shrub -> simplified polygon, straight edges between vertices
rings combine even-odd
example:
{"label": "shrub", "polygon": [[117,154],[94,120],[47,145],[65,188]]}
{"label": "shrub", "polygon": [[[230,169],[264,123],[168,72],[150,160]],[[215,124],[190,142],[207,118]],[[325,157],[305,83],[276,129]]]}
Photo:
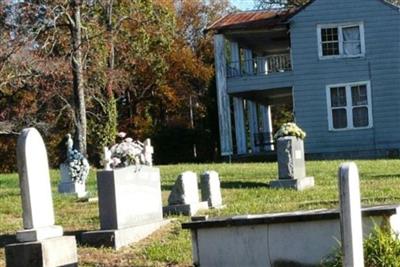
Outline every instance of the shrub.
{"label": "shrub", "polygon": [[[364,249],[364,263],[365,267],[400,267],[400,241],[390,228],[389,226],[380,227],[376,225],[373,230],[369,235],[364,241],[363,245]],[[339,247],[332,255],[323,260],[322,266],[327,267],[340,267],[344,265],[342,265],[343,257],[342,252]]]}

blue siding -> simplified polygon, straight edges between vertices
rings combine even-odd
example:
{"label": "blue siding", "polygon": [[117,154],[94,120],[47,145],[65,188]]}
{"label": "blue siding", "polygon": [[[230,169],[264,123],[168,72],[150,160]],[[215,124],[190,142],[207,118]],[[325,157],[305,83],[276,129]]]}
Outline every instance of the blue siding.
{"label": "blue siding", "polygon": [[[374,150],[400,148],[400,35],[399,11],[378,0],[316,0],[294,17],[291,22],[291,40],[293,64],[293,77],[295,113],[297,122],[308,134],[306,145],[306,153],[326,153],[365,150]],[[373,128],[364,130],[328,131],[328,116],[326,102],[326,85],[358,81],[371,81],[373,121]],[[363,22],[364,26],[366,53],[365,57],[359,58],[335,59],[320,60],[318,56],[317,24],[343,23],[347,22]]]}

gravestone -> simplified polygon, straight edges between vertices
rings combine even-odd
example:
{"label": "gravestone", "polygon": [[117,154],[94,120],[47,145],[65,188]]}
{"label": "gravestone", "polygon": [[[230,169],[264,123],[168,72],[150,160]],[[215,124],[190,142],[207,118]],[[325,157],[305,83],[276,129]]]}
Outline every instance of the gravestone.
{"label": "gravestone", "polygon": [[304,150],[304,144],[302,139],[296,137],[290,136],[282,137],[277,139],[277,145],[278,172],[279,176],[278,180],[273,181],[269,184],[271,188],[290,188],[298,190],[303,190],[314,186],[314,177],[306,177],[305,161]]}
{"label": "gravestone", "polygon": [[169,214],[180,214],[193,216],[199,210],[204,209],[208,209],[208,201],[199,202],[198,183],[197,176],[194,172],[186,171],[179,175],[172,189],[168,199],[168,206],[164,208],[164,213]]}
{"label": "gravestone", "polygon": [[104,246],[118,249],[122,247],[138,241],[144,238],[170,221],[163,220],[160,176],[160,172],[158,168],[141,165],[139,166],[132,166],[107,170],[102,170],[97,172],[97,181],[99,205],[100,229],[101,230],[83,233],[82,238],[83,243],[94,246]]}
{"label": "gravestone", "polygon": [[356,164],[351,162],[352,163],[345,163],[340,166],[338,176],[339,176],[340,206],[340,218],[341,240],[343,255],[343,266],[364,267],[363,246],[363,239],[362,222],[360,198],[359,176]]}
{"label": "gravestone", "polygon": [[221,208],[222,206],[222,199],[220,185],[220,181],[218,173],[214,171],[207,171],[201,175],[200,181],[202,201],[207,201],[210,208]]}
{"label": "gravestone", "polygon": [[[61,226],[55,225],[53,205],[47,155],[46,149],[42,138],[38,131],[33,128],[29,128],[22,131],[17,144],[17,153],[18,169],[22,201],[23,221],[24,230],[17,231],[16,238],[20,243],[6,246],[6,258],[7,266],[76,266],[77,260],[76,241],[74,237],[63,236],[63,230]],[[59,247],[63,247],[63,251],[55,249],[55,244]]]}
{"label": "gravestone", "polygon": [[70,134],[67,134],[67,139],[66,143],[67,151],[67,158],[65,162],[60,165],[60,173],[61,179],[58,185],[58,192],[60,193],[71,194],[75,195],[79,198],[88,198],[88,193],[86,190],[86,180],[88,176],[89,172],[89,164],[86,158],[78,151],[73,148],[73,141]]}

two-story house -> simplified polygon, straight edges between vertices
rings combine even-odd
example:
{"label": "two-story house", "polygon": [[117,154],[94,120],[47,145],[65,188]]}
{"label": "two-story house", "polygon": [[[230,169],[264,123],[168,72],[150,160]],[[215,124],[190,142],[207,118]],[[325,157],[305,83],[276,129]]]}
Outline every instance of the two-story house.
{"label": "two-story house", "polygon": [[208,28],[215,33],[214,38],[221,147],[222,156],[243,155],[271,150],[271,106],[280,103],[292,103],[296,123],[307,132],[305,143],[306,153],[323,157],[327,156],[342,157],[377,157],[399,152],[400,146],[400,12],[399,7],[381,0],[314,0],[300,9],[252,11],[234,13],[221,18]]}

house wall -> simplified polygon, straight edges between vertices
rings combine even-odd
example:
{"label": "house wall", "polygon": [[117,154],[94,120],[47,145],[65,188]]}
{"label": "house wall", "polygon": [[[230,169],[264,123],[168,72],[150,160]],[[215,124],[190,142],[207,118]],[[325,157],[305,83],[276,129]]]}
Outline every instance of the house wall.
{"label": "house wall", "polygon": [[[399,40],[400,24],[399,10],[379,0],[316,0],[291,19],[291,42],[293,63],[294,109],[297,122],[308,134],[305,143],[306,153],[334,153],[350,151],[364,151],[373,157],[377,150],[400,148],[400,44]],[[330,84],[348,83],[360,81],[371,81],[373,128],[361,130],[329,131],[326,90],[326,86]],[[363,22],[364,26],[366,52],[365,57],[341,59],[319,59],[318,53],[317,24],[344,23],[347,22]]]}

